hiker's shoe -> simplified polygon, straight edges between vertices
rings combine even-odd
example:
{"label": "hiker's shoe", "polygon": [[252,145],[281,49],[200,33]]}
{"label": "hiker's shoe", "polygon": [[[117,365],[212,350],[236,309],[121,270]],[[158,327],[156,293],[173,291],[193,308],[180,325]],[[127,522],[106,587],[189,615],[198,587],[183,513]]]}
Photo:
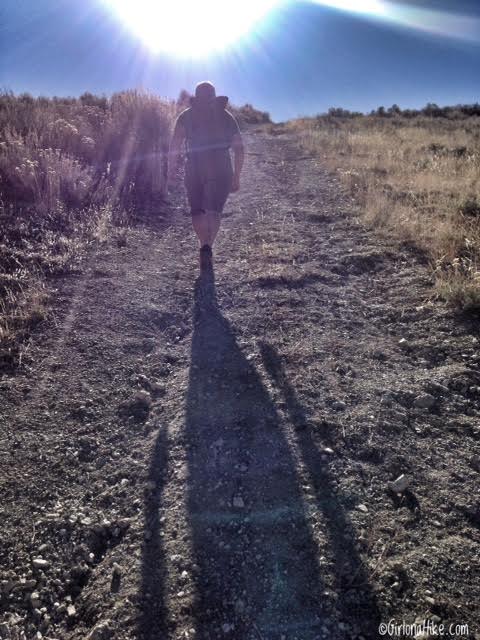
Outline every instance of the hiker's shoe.
{"label": "hiker's shoe", "polygon": [[200,252],[200,268],[201,272],[206,272],[212,270],[212,250],[210,246],[206,244],[201,247]]}

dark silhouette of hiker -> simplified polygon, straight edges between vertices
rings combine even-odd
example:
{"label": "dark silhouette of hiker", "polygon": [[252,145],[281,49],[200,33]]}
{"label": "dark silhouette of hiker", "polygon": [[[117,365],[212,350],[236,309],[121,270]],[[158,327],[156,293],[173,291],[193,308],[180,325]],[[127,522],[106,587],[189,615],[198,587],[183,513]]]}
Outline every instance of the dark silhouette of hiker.
{"label": "dark silhouette of hiker", "polygon": [[[244,157],[244,148],[237,121],[226,108],[228,100],[226,96],[216,96],[215,87],[209,82],[201,82],[196,87],[195,96],[191,98],[191,107],[181,112],[176,121],[169,152],[167,187],[171,184],[176,171],[184,142],[186,149],[185,184],[191,211],[193,227],[199,239],[200,245],[200,270],[210,269],[212,265],[212,246],[220,226],[220,217],[229,193],[238,191],[240,187],[240,178]],[[235,160],[233,168],[229,150],[231,146]]]}

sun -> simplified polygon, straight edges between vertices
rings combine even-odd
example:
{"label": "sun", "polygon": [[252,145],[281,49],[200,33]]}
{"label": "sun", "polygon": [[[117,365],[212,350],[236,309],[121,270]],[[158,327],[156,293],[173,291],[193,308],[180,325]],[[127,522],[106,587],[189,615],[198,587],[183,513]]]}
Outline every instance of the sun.
{"label": "sun", "polygon": [[242,0],[234,2],[230,0],[104,0],[107,4],[128,28],[139,37],[152,52],[166,52],[174,55],[191,57],[204,55],[224,49],[249,33],[255,24],[268,13],[280,0]]}

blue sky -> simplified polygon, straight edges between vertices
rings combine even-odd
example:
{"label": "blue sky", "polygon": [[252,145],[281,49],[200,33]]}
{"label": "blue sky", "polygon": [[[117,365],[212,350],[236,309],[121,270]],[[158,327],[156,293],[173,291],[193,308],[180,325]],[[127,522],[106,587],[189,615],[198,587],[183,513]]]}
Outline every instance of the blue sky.
{"label": "blue sky", "polygon": [[300,115],[313,115],[336,105],[365,112],[380,105],[398,104],[403,107],[419,107],[428,102],[451,104],[480,101],[480,31],[474,32],[480,22],[480,2],[469,0],[408,2],[409,6],[447,12],[472,16],[469,39],[438,35],[307,2],[295,1],[285,2],[258,23],[251,35],[223,52],[205,59],[187,61],[162,54],[152,55],[142,44],[99,0],[2,0],[0,7],[0,87],[18,93],[26,91],[36,95],[79,95],[85,91],[108,94],[126,88],[142,87],[168,97],[176,97],[183,87],[191,91],[198,80],[209,79],[215,83],[219,93],[228,95],[235,104],[251,103],[269,112],[276,121]]}

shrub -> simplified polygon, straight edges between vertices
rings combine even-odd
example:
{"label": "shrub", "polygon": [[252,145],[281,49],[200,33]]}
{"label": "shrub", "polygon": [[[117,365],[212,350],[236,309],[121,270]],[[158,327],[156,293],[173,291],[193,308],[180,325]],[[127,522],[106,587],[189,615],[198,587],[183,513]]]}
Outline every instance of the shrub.
{"label": "shrub", "polygon": [[105,200],[109,191],[104,181],[98,180],[93,169],[83,165],[79,160],[68,155],[60,149],[42,149],[37,146],[35,134],[29,134],[25,139],[12,132],[6,132],[5,139],[0,145],[0,187],[4,199],[21,207],[28,207],[39,215],[51,214],[63,205],[69,208],[78,208]]}
{"label": "shrub", "polygon": [[165,187],[166,161],[172,124],[176,109],[173,103],[163,101],[155,96],[135,91],[129,91],[113,95],[111,100],[109,115],[100,145],[101,147],[101,167],[105,169],[114,186],[116,195],[121,198],[129,198],[134,196],[141,201],[154,194],[162,194]]}
{"label": "shrub", "polygon": [[240,125],[245,124],[265,124],[271,122],[270,116],[268,112],[263,112],[256,109],[250,104],[247,103],[241,107],[232,107],[232,111],[233,113],[239,121]]}
{"label": "shrub", "polygon": [[[57,206],[76,208],[99,202],[101,198],[112,197],[122,204],[132,205],[154,195],[162,195],[165,187],[165,168],[170,132],[176,109],[175,104],[145,92],[127,91],[116,94],[109,99],[86,93],[79,98],[34,98],[26,93],[17,97],[10,93],[0,94],[0,129],[3,141],[0,151],[0,196],[3,201],[32,206],[42,213]],[[106,189],[107,181],[111,186],[111,190]]]}

